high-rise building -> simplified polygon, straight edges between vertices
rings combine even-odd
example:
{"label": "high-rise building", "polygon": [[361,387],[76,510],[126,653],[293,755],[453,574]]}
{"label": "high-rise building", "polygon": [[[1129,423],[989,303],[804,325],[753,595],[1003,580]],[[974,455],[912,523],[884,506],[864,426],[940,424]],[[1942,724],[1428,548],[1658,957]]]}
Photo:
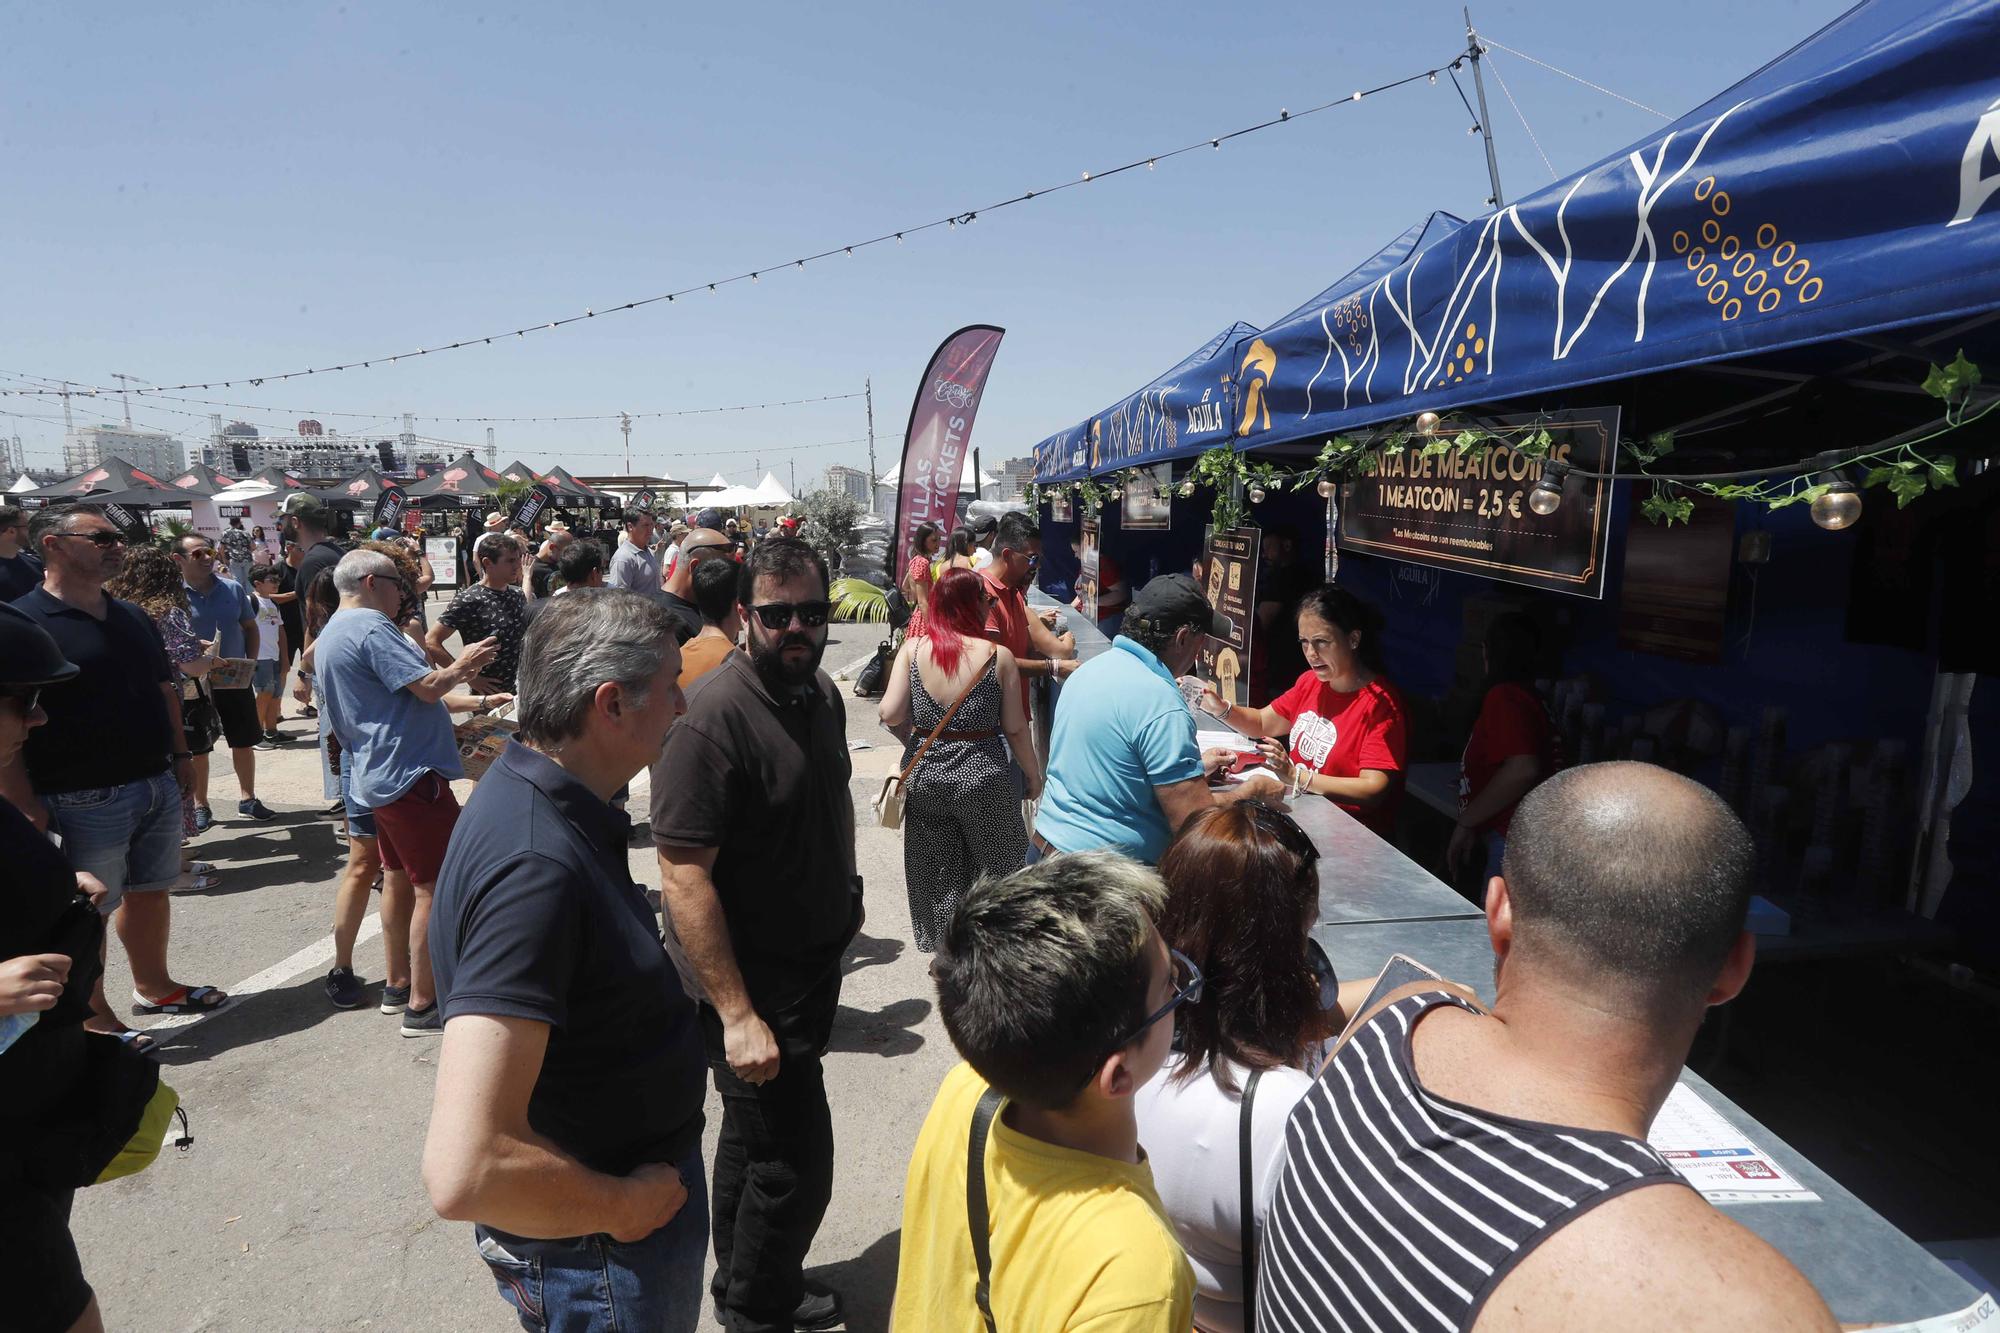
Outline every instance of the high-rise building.
{"label": "high-rise building", "polygon": [[865,470],[845,465],[835,465],[825,468],[824,483],[826,488],[846,495],[865,506],[869,503],[869,477]]}
{"label": "high-rise building", "polygon": [[1030,456],[1006,460],[1001,466],[999,477],[999,494],[993,497],[1000,500],[1013,501],[1024,498],[1027,486],[1032,483],[1034,476],[1034,458]]}
{"label": "high-rise building", "polygon": [[18,435],[7,437],[0,437],[0,483],[9,483],[27,471],[27,463],[21,439]]}
{"label": "high-rise building", "polygon": [[70,476],[98,466],[111,457],[122,459],[141,471],[161,479],[181,470],[184,465],[183,451],[177,438],[164,433],[109,424],[73,428],[64,439],[64,466]]}

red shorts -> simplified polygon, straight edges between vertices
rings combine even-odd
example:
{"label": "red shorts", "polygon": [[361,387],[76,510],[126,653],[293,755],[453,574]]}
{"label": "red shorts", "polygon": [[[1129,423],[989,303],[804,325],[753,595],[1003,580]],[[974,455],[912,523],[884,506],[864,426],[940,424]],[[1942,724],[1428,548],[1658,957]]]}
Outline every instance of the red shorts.
{"label": "red shorts", "polygon": [[415,885],[435,885],[460,809],[448,781],[433,772],[425,772],[406,793],[391,804],[373,809],[377,841],[384,868],[405,872]]}

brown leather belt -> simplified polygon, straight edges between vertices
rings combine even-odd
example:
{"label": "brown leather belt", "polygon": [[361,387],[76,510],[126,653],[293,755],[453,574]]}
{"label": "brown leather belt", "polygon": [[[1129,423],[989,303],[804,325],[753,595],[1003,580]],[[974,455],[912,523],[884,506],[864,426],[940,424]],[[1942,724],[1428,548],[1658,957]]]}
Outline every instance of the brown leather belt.
{"label": "brown leather belt", "polygon": [[954,741],[977,742],[995,739],[1001,734],[996,728],[976,731],[942,731],[936,734],[936,741]]}
{"label": "brown leather belt", "polygon": [[1032,844],[1041,855],[1046,856],[1058,854],[1057,850],[1044,838],[1037,832],[1032,837]]}

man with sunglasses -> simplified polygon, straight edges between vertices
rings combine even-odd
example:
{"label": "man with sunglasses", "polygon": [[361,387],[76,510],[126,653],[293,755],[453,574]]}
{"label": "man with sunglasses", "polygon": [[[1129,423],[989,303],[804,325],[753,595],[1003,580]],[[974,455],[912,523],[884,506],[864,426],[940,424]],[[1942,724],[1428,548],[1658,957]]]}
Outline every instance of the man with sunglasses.
{"label": "man with sunglasses", "polygon": [[[132,972],[134,1011],[147,1014],[175,1014],[219,1009],[230,998],[216,987],[175,982],[167,964],[171,911],[168,889],[181,877],[181,793],[193,787],[192,755],[185,748],[178,683],[158,630],[140,607],[106,595],[103,585],[124,569],[124,536],[97,505],[80,504],[37,511],[29,535],[48,566],[44,584],[13,604],[46,630],[79,671],[67,681],[42,688],[39,699],[49,721],[29,735],[22,764],[0,767],[0,793],[42,828],[53,824],[70,865],[106,884],[99,911],[112,916]],[[99,981],[93,995],[94,1027],[122,1035],[131,1031],[116,1020]]]}
{"label": "man with sunglasses", "polygon": [[0,602],[10,602],[28,593],[41,583],[43,575],[43,563],[27,546],[27,514],[20,506],[0,503]]}
{"label": "man with sunglasses", "polygon": [[703,624],[702,612],[694,596],[695,570],[701,563],[720,558],[736,559],[736,544],[722,532],[706,528],[698,528],[689,531],[683,540],[678,558],[657,597],[676,623],[682,645],[699,634]]}
{"label": "man with sunglasses", "polygon": [[[206,537],[191,535],[178,538],[171,553],[183,579],[195,635],[211,642],[218,658],[255,660],[259,655],[260,639],[255,598],[249,589],[217,573],[218,554]],[[239,787],[238,814],[248,820],[265,821],[276,815],[255,796],[255,748],[264,738],[251,683],[212,691]],[[213,822],[208,800],[210,755],[195,756],[195,831],[204,833]]]}
{"label": "man with sunglasses", "polygon": [[[1177,1007],[1201,1001],[1203,979],[1191,960],[1170,950],[1154,925],[1167,893],[1154,871],[1106,852],[1052,858],[970,890],[953,916],[933,965],[940,1017],[964,1063],[947,1075],[918,1136],[906,1180],[893,1330],[904,1333],[987,1328],[1179,1333],[1192,1327],[1193,1272],[1158,1197],[1139,1137],[1134,1094],[1159,1072],[1169,1056]],[[975,1303],[980,1288],[988,1294],[985,1314]]]}
{"label": "man with sunglasses", "polygon": [[1032,515],[1010,512],[998,520],[993,561],[978,571],[991,593],[985,636],[1010,650],[1018,665],[1023,708],[1029,707],[1029,679],[1038,676],[1061,679],[1078,668],[1074,636],[1067,631],[1058,632],[1027,608],[1025,590],[1034,582],[1041,557],[1041,533]]}
{"label": "man with sunglasses", "polygon": [[652,830],[660,858],[668,947],[697,1006],[708,1060],[724,1108],[711,1196],[716,1271],[711,1290],[728,1327],[742,1332],[832,1327],[842,1318],[834,1293],[806,1288],[802,1269],[832,1192],[833,1131],[821,1064],[839,1001],[842,953],[860,927],[862,913],[844,712],[839,692],[821,669],[829,612],[826,567],[812,547],[794,538],[770,538],[749,555],[740,594],[750,645],[704,677],[652,770]]}

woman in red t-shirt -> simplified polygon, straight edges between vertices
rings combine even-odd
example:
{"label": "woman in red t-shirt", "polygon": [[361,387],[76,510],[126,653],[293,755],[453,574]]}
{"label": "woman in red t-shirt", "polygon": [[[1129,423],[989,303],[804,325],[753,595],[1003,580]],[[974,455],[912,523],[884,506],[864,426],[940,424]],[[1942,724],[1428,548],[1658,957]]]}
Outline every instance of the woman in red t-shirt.
{"label": "woman in red t-shirt", "polygon": [[923,523],[914,532],[913,551],[903,576],[902,589],[912,614],[906,628],[906,639],[924,636],[928,602],[935,578],[933,561],[942,544],[942,532],[935,524]]}
{"label": "woman in red t-shirt", "polygon": [[1401,696],[1382,676],[1380,638],[1383,622],[1380,612],[1345,590],[1327,583],[1302,597],[1296,615],[1298,640],[1308,666],[1289,690],[1262,708],[1226,706],[1212,688],[1203,693],[1202,708],[1252,737],[1286,737],[1288,744],[1268,739],[1260,746],[1271,769],[1296,793],[1322,794],[1383,837],[1388,837],[1401,798],[1407,749],[1407,721]]}
{"label": "woman in red t-shirt", "polygon": [[1487,879],[1498,874],[1512,812],[1526,793],[1562,766],[1560,739],[1548,710],[1532,685],[1539,652],[1539,634],[1531,618],[1517,612],[1499,615],[1489,626],[1482,644],[1487,688],[1461,760],[1460,795],[1461,809],[1447,849],[1447,863],[1455,880],[1483,862]]}

